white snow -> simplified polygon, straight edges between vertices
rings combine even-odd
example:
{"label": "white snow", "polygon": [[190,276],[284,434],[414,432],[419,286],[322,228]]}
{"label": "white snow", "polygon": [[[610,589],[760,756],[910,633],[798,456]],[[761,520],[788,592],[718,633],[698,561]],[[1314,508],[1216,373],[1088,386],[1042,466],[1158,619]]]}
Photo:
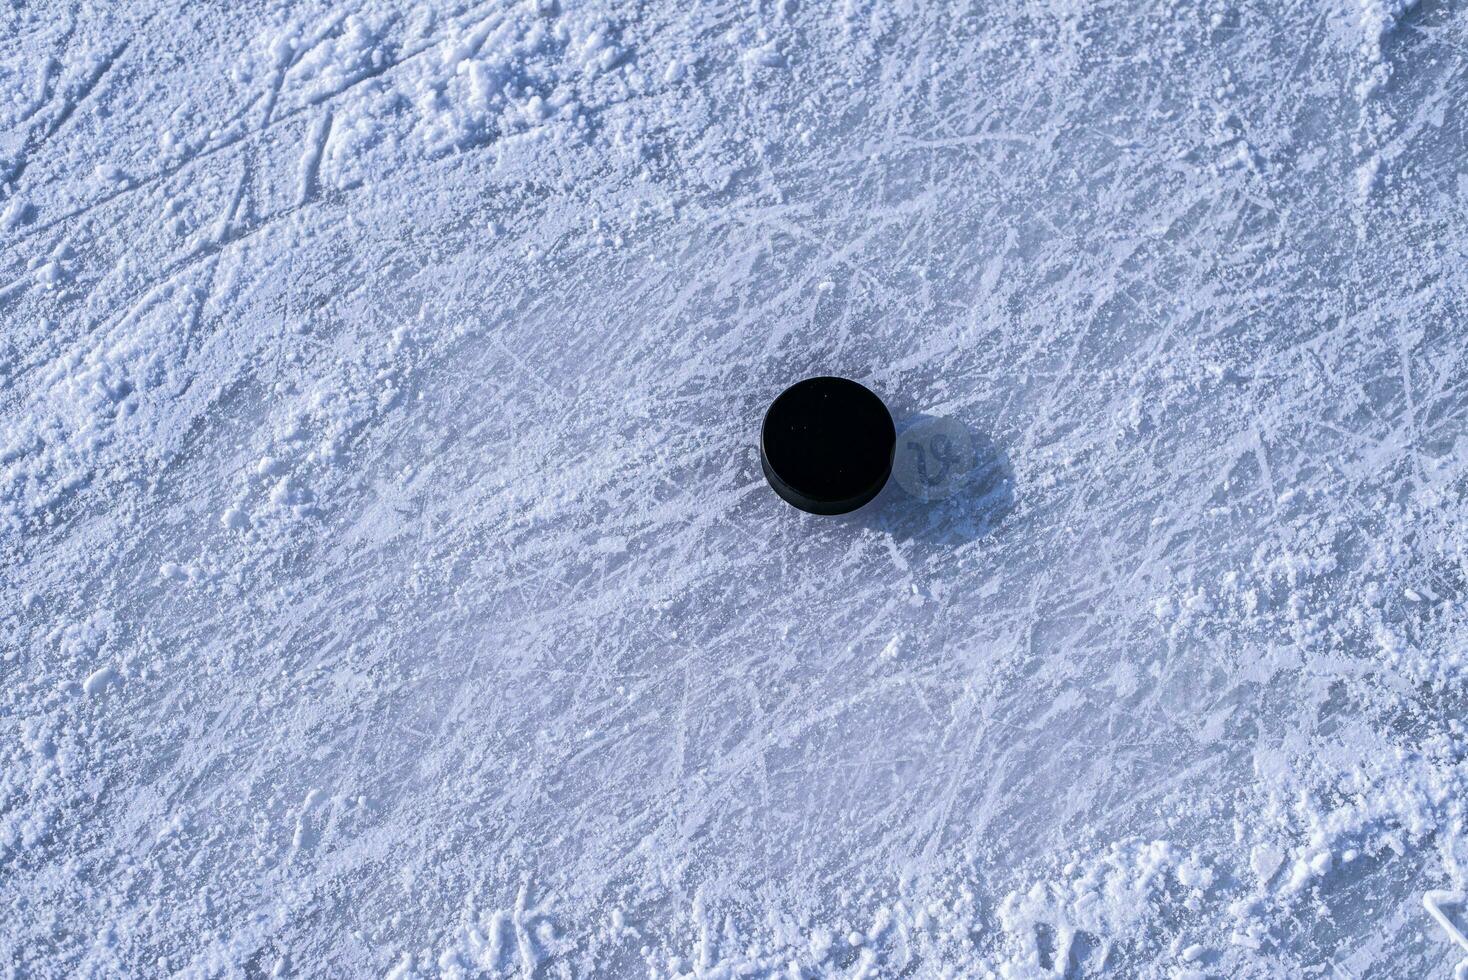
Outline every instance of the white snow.
{"label": "white snow", "polygon": [[[1468,21],[1454,5],[1375,0],[1339,5],[793,3],[741,5],[345,0],[218,6],[144,0],[130,4],[9,5],[0,25],[0,964],[21,976],[1438,976],[1468,973],[1462,898],[1468,886],[1468,641],[1468,182],[1461,161]],[[761,411],[788,382],[817,372],[852,375],[887,397],[903,434],[893,483],[871,507],[840,520],[797,514],[766,488],[754,449]]]}
{"label": "white snow", "polygon": [[111,687],[120,683],[121,679],[115,667],[109,665],[97,669],[87,676],[82,684],[83,691],[88,695],[97,695]]}

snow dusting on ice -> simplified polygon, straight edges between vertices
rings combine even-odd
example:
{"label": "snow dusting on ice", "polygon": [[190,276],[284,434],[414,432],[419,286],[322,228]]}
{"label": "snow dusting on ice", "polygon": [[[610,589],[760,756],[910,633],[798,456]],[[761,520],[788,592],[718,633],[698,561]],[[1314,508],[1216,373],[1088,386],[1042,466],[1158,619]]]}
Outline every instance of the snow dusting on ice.
{"label": "snow dusting on ice", "polygon": [[[17,2],[0,15],[0,969],[17,977],[1401,977],[1468,976],[1468,170],[1468,14],[1437,0],[1074,4],[311,1],[226,4]],[[816,518],[786,507],[763,482],[755,444],[763,408],[790,382],[815,373],[852,376],[885,396],[899,423],[897,476],[875,503],[846,518]]]}

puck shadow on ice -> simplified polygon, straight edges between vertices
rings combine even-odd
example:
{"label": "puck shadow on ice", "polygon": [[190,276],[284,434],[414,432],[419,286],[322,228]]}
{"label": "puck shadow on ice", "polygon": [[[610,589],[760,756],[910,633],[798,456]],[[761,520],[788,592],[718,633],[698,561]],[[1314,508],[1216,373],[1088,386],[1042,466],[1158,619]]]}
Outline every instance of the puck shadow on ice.
{"label": "puck shadow on ice", "polygon": [[871,503],[847,516],[854,523],[889,534],[898,539],[955,545],[990,537],[1016,507],[1015,477],[1007,453],[992,439],[959,417],[916,413],[899,420],[891,479]]}

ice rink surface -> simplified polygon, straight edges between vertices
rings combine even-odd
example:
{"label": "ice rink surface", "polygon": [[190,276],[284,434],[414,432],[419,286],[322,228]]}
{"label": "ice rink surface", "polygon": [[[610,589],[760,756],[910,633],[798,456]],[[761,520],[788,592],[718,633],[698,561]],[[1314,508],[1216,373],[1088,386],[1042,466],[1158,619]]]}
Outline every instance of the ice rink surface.
{"label": "ice rink surface", "polygon": [[[688,2],[103,4],[14,0],[0,12],[0,974],[21,977],[1452,977],[1465,949],[1468,610],[1468,9],[1459,0],[1205,3]],[[889,490],[855,516],[817,519],[788,508],[763,483],[755,447],[763,407],[791,380],[824,372],[854,377],[884,395],[904,430],[925,416],[967,435],[977,452],[951,495]],[[899,438],[899,466],[937,480],[948,463],[921,440]]]}

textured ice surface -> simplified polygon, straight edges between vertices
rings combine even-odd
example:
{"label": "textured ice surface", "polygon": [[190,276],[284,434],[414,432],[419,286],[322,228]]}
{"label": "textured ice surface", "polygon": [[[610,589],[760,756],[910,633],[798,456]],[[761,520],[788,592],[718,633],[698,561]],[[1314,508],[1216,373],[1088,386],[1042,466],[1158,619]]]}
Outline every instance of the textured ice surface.
{"label": "textured ice surface", "polygon": [[[1297,976],[1446,977],[1463,956],[1468,553],[1468,175],[1464,175],[1468,20],[1458,2],[955,4],[943,3],[555,3],[74,4],[9,4],[0,23],[0,965],[22,976]],[[753,444],[763,406],[792,379],[845,373],[884,393],[899,415],[966,429],[984,463],[959,492],[930,502],[896,488],[850,519],[816,519],[788,509],[763,485]]]}

